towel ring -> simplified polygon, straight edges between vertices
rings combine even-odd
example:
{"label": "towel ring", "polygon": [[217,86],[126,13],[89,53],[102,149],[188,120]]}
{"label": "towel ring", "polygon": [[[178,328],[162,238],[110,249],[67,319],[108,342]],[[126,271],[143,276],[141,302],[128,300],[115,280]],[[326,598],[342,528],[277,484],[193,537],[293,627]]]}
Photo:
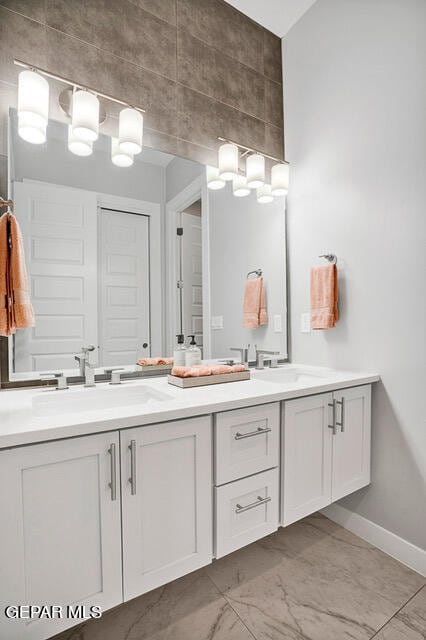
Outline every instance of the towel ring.
{"label": "towel ring", "polygon": [[251,271],[247,273],[246,278],[247,280],[251,274],[256,274],[257,277],[261,277],[263,272],[262,269],[257,269],[252,271]]}
{"label": "towel ring", "polygon": [[337,257],[335,254],[331,254],[331,253],[329,254],[323,254],[318,257],[323,258],[325,258],[329,262],[333,264],[337,264]]}

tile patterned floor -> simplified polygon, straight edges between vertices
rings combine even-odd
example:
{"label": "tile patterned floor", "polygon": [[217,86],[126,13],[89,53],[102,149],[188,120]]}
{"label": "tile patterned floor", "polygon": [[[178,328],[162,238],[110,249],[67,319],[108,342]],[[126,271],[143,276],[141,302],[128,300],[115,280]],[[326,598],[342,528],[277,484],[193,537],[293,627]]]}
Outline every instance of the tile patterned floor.
{"label": "tile patterned floor", "polygon": [[209,566],[133,600],[107,613],[99,620],[94,620],[56,636],[54,640],[372,640],[426,640],[426,579],[321,515],[315,514],[219,560]]}

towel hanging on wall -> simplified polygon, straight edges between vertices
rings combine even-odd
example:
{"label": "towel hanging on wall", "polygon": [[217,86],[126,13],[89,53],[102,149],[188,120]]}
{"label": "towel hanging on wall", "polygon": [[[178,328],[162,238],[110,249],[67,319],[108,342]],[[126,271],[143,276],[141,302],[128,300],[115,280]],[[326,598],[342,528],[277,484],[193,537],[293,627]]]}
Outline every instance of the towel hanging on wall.
{"label": "towel hanging on wall", "polygon": [[336,264],[330,264],[312,267],[310,271],[310,289],[311,311],[311,328],[315,330],[329,329],[334,327],[338,319],[338,274]]}
{"label": "towel hanging on wall", "polygon": [[35,323],[34,312],[30,301],[22,235],[17,220],[13,214],[9,211],[0,217],[0,336],[9,336],[15,333],[17,329],[33,327]]}
{"label": "towel hanging on wall", "polygon": [[243,327],[255,329],[261,325],[265,325],[268,321],[266,308],[264,283],[262,277],[259,278],[247,279],[245,285],[243,315]]}

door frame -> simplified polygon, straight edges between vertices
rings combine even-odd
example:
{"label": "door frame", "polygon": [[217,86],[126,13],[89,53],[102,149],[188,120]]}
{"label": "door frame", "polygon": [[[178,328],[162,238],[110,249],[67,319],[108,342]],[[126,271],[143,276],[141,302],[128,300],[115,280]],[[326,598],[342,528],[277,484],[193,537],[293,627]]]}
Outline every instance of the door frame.
{"label": "door frame", "polygon": [[203,173],[188,185],[174,197],[166,203],[165,212],[166,244],[166,333],[165,342],[167,353],[173,353],[175,342],[175,328],[176,312],[178,300],[176,284],[178,280],[177,257],[176,229],[179,224],[179,214],[196,200],[201,199],[202,258],[202,281],[203,321],[203,358],[208,360],[211,356],[211,334],[210,317],[211,301],[210,278],[209,201],[207,184]]}

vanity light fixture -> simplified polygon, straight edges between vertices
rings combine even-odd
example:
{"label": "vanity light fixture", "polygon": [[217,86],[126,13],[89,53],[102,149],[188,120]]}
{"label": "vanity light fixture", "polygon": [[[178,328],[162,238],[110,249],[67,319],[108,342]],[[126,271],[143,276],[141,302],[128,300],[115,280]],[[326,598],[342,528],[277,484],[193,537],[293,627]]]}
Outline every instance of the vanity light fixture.
{"label": "vanity light fixture", "polygon": [[119,134],[118,138],[121,151],[128,155],[133,155],[138,154],[142,151],[143,131],[143,115],[139,110],[129,107],[121,110],[119,114]]}
{"label": "vanity light fixture", "polygon": [[258,188],[257,189],[257,202],[262,204],[264,203],[268,203],[272,202],[274,198],[273,197],[272,192],[271,185],[267,184],[265,184]]}
{"label": "vanity light fixture", "polygon": [[239,152],[237,145],[230,143],[225,143],[219,147],[219,175],[223,180],[228,181],[238,176]]}
{"label": "vanity light fixture", "polygon": [[129,167],[133,165],[134,159],[132,154],[125,153],[121,148],[118,139],[112,136],[111,141],[111,159],[114,164],[119,167]]}
{"label": "vanity light fixture", "polygon": [[77,138],[74,133],[71,125],[68,125],[68,149],[74,154],[78,156],[84,157],[89,156],[93,153],[93,142]]}
{"label": "vanity light fixture", "polygon": [[221,189],[225,187],[226,183],[219,175],[219,168],[208,165],[206,167],[206,173],[207,185],[209,189],[213,190],[217,190]]}
{"label": "vanity light fixture", "polygon": [[289,183],[289,163],[280,163],[273,166],[271,170],[271,180],[272,196],[282,196],[287,195],[288,191]]}
{"label": "vanity light fixture", "polygon": [[83,89],[73,92],[72,109],[72,127],[75,137],[83,141],[88,141],[92,142],[98,139],[99,131],[99,99],[95,94]]}
{"label": "vanity light fixture", "polygon": [[247,157],[246,164],[247,185],[252,189],[257,189],[261,187],[265,184],[265,156],[255,153]]}
{"label": "vanity light fixture", "polygon": [[48,120],[49,98],[49,86],[47,80],[37,72],[28,69],[21,72],[18,79],[18,133],[21,138],[33,144],[43,144],[46,140],[46,132]]}
{"label": "vanity light fixture", "polygon": [[233,195],[237,197],[244,197],[250,194],[252,190],[248,186],[246,177],[243,175],[239,175],[233,179]]}

